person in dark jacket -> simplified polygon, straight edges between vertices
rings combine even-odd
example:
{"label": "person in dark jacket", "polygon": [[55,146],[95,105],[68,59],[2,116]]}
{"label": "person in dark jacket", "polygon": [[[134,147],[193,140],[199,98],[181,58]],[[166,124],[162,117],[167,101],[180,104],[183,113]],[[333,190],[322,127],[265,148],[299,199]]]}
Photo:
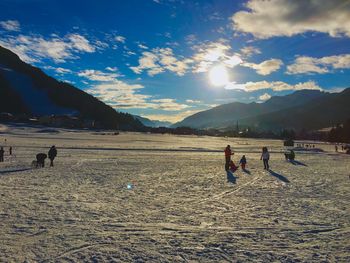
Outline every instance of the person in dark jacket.
{"label": "person in dark jacket", "polygon": [[50,161],[50,167],[53,167],[53,162],[54,160],[57,155],[57,150],[55,146],[53,145],[50,149],[48,153],[48,154]]}
{"label": "person in dark jacket", "polygon": [[267,147],[263,147],[262,150],[262,152],[260,160],[263,160],[264,168],[265,170],[269,170],[269,163],[270,155],[268,151]]}
{"label": "person in dark jacket", "polygon": [[45,160],[47,157],[48,156],[44,153],[38,153],[36,156],[37,161],[36,168],[40,167],[44,167],[45,165]]}
{"label": "person in dark jacket", "polygon": [[290,153],[285,153],[285,159],[288,160],[292,160],[292,162],[295,158],[295,152],[292,150],[290,150]]}
{"label": "person in dark jacket", "polygon": [[0,162],[4,162],[4,150],[2,146],[0,149]]}

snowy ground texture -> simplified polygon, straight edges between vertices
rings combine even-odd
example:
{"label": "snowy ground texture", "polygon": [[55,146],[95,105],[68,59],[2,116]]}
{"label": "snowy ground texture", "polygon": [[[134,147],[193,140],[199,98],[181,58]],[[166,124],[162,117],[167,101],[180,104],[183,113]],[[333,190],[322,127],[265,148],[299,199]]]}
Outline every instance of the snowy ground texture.
{"label": "snowy ground texture", "polygon": [[[321,144],[315,146],[326,151],[320,153],[304,151],[295,153],[297,162],[293,164],[284,160],[282,141],[188,136],[177,136],[128,133],[100,135],[94,132],[77,132],[59,129],[59,133],[41,132],[33,128],[0,126],[0,128],[0,146],[13,146],[16,157],[6,158],[4,163],[0,163],[0,262],[350,262],[350,157],[342,153],[334,153],[334,146]],[[236,184],[227,183],[224,168],[223,149],[229,142],[236,153],[233,159],[237,163],[243,154],[247,156],[249,172],[238,171]],[[49,147],[54,144],[58,147],[58,155],[53,168],[31,169],[31,162],[39,152],[47,152]],[[271,172],[263,171],[259,150],[266,145],[271,150]]]}

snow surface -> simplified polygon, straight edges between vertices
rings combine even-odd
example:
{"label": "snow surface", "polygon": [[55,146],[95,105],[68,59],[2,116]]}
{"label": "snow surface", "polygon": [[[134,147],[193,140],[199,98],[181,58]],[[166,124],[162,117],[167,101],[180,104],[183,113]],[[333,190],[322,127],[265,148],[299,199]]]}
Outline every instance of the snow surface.
{"label": "snow surface", "polygon": [[[79,132],[59,129],[59,133],[38,133],[38,129],[25,127],[5,128],[3,124],[0,145],[13,147],[16,157],[6,157],[4,163],[0,163],[0,262],[108,262],[350,262],[350,176],[350,157],[342,153],[335,153],[333,145],[317,144],[324,152],[296,152],[297,163],[293,164],[284,160],[282,142],[277,140],[263,140],[190,136],[159,135],[135,133],[122,133],[118,135],[99,135],[95,132],[83,131]],[[249,174],[238,170],[236,184],[227,183],[224,168],[223,149],[229,143],[236,153],[233,158],[236,164],[244,153],[247,157]],[[57,145],[58,155],[53,168],[31,169],[31,162],[39,152],[47,152],[51,145]],[[270,149],[271,155],[270,165],[273,172],[264,171],[260,159],[260,148],[266,145]]]}

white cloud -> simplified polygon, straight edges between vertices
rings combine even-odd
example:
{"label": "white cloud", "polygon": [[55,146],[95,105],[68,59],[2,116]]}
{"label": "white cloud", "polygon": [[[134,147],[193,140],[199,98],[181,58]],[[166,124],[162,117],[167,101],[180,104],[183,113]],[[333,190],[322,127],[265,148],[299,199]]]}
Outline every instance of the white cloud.
{"label": "white cloud", "polygon": [[238,64],[242,63],[240,56],[231,52],[231,46],[227,44],[224,39],[219,39],[218,41],[214,42],[205,43],[200,45],[194,46],[193,49],[197,52],[193,55],[192,59],[194,63],[192,70],[194,73],[207,72],[213,65],[217,63],[221,63],[228,67],[232,68]]}
{"label": "white cloud", "polygon": [[143,52],[142,55],[143,56],[139,58],[139,65],[135,67],[131,67],[129,68],[137,74],[141,74],[143,71],[143,70],[147,70],[149,75],[152,76],[160,73],[164,71],[157,63],[159,57],[151,52]]}
{"label": "white cloud", "polygon": [[229,89],[234,89],[243,90],[248,92],[267,89],[270,89],[274,91],[295,90],[311,89],[314,90],[322,90],[322,88],[317,85],[314,81],[311,81],[303,82],[293,85],[280,81],[274,81],[270,82],[266,81],[259,81],[257,82],[247,82],[243,84],[238,84],[234,82],[233,82],[229,84],[224,88],[231,90]]}
{"label": "white cloud", "polygon": [[165,98],[163,99],[155,99],[151,100],[151,102],[157,105],[156,108],[157,109],[168,111],[177,111],[182,110],[188,108],[188,105],[179,103],[178,103],[173,99]]}
{"label": "white cloud", "polygon": [[126,38],[122,36],[116,36],[115,35],[114,40],[120,43],[125,43]]}
{"label": "white cloud", "polygon": [[198,100],[187,99],[186,102],[188,103],[195,104],[202,103],[200,102],[202,101]]}
{"label": "white cloud", "polygon": [[125,53],[124,51],[124,56],[129,57],[133,55],[136,55],[136,53],[132,51],[126,51]]}
{"label": "white cloud", "polygon": [[243,55],[247,57],[249,57],[253,55],[254,54],[261,54],[260,48],[259,50],[258,48],[251,46],[247,46],[240,49],[240,50]]}
{"label": "white cloud", "polygon": [[105,69],[112,72],[117,72],[118,70],[118,68],[116,67],[106,67]]}
{"label": "white cloud", "polygon": [[0,21],[0,26],[4,29],[8,31],[20,31],[20,23],[16,20],[9,20],[5,21]]}
{"label": "white cloud", "polygon": [[85,37],[77,34],[71,34],[62,38],[56,35],[52,35],[51,38],[46,38],[36,35],[23,35],[21,34],[17,36],[8,36],[1,39],[0,44],[1,45],[17,54],[21,59],[29,63],[42,61],[44,59],[51,59],[57,63],[65,62],[68,59],[77,59],[77,53],[93,53],[96,49]]}
{"label": "white cloud", "polygon": [[258,64],[245,62],[241,64],[241,66],[248,67],[256,70],[257,73],[261,75],[268,75],[275,71],[277,71],[283,64],[282,60],[278,59],[269,59],[271,60],[262,61],[264,62]]}
{"label": "white cloud", "polygon": [[217,20],[223,20],[223,16],[218,12],[216,12],[212,13],[212,14],[208,16],[208,19],[212,21]]}
{"label": "white cloud", "polygon": [[233,26],[234,30],[252,34],[257,38],[267,38],[277,36],[290,36],[310,31],[326,33],[333,37],[344,36],[350,37],[350,2],[346,0],[292,0],[272,0],[268,1],[262,0],[249,0],[246,5],[248,11],[239,11],[232,16]]}
{"label": "white cloud", "polygon": [[91,69],[87,69],[89,70],[85,70],[78,72],[78,76],[86,78],[92,81],[108,82],[112,82],[116,81],[116,78],[120,76],[120,75],[116,73],[112,73],[108,72],[108,73],[97,70]]}
{"label": "white cloud", "polygon": [[101,100],[113,107],[117,109],[119,108],[128,109],[134,108],[141,109],[155,109],[163,111],[179,111],[188,108],[189,106],[185,104],[177,103],[174,99],[166,98],[158,99],[154,99],[151,95],[141,94],[137,92],[145,87],[139,84],[129,84],[123,81],[117,80],[112,81],[114,82],[99,83],[86,91],[97,97]]}
{"label": "white cloud", "polygon": [[122,43],[125,43],[126,39],[125,37],[118,35],[120,36],[116,36],[114,37],[115,41]]}
{"label": "white cloud", "polygon": [[192,45],[197,41],[197,38],[195,34],[190,34],[186,36],[185,39],[186,43]]}
{"label": "white cloud", "polygon": [[147,71],[148,75],[153,76],[160,73],[164,72],[166,70],[173,72],[180,76],[183,76],[188,68],[188,64],[192,61],[188,59],[181,59],[176,58],[171,48],[156,48],[149,51],[143,52],[141,57],[139,59],[139,65],[135,67],[130,67],[136,74],[140,74],[144,71]]}
{"label": "white cloud", "polygon": [[154,98],[153,96],[139,93],[140,90],[144,89],[144,86],[139,84],[130,84],[124,81],[117,79],[118,75],[117,73],[111,72],[106,73],[98,70],[91,69],[82,71],[77,74],[79,77],[83,77],[89,80],[98,82],[86,91],[95,96],[107,104],[117,109],[119,108],[128,109],[132,108],[143,109],[155,109],[163,111],[176,111],[183,110],[189,107],[188,105],[176,102],[176,99],[166,98]]}
{"label": "white cloud", "polygon": [[73,72],[69,69],[58,67],[59,68],[55,68],[55,71],[60,74],[64,74],[71,73]]}
{"label": "white cloud", "polygon": [[262,94],[264,95],[259,96],[259,100],[261,101],[265,101],[271,98],[271,97],[272,96],[267,93]]}
{"label": "white cloud", "polygon": [[145,100],[151,96],[136,93],[137,90],[144,88],[142,85],[137,84],[131,85],[119,80],[115,80],[112,82],[102,83],[98,84],[87,90],[87,92],[95,96],[104,102],[115,108],[145,108]]}
{"label": "white cloud", "polygon": [[315,73],[320,73],[318,74],[326,73],[333,69],[350,69],[350,54],[344,54],[340,55],[330,56],[320,58],[316,58],[305,56],[297,57],[293,64],[287,66],[287,74],[292,74]]}
{"label": "white cloud", "polygon": [[91,45],[89,41],[84,36],[77,34],[71,34],[66,37],[70,40],[72,47],[70,48],[84,52],[91,53],[95,51],[95,46]]}
{"label": "white cloud", "polygon": [[148,49],[148,47],[147,46],[142,44],[138,44],[138,47],[142,49]]}
{"label": "white cloud", "polygon": [[[198,73],[203,72],[207,72],[210,68],[216,64],[222,64],[227,67],[232,68],[242,63],[242,60],[239,54],[232,52],[231,46],[227,44],[227,40],[224,39],[220,39],[215,42],[208,42],[198,45],[192,47],[194,54],[191,56],[186,57],[175,55],[173,49],[169,47],[163,48],[156,47],[151,50],[142,52],[142,56],[139,58],[137,66],[132,66],[129,68],[137,74],[141,74],[144,70],[151,76],[162,73],[166,71],[172,72],[179,76],[182,76],[188,72]],[[190,35],[190,39],[194,39],[194,35]]]}

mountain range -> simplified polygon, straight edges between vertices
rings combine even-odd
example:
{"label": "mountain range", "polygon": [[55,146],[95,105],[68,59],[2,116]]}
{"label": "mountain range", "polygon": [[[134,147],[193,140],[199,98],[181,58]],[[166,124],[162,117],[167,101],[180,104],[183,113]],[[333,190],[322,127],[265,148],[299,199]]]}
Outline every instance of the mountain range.
{"label": "mountain range", "polygon": [[293,129],[300,130],[300,129],[313,130],[332,126],[338,123],[342,123],[350,118],[350,87],[339,93],[332,93],[315,90],[301,90],[285,96],[275,96],[263,103],[245,103],[235,102],[218,106],[208,110],[196,113],[171,126],[174,127],[179,127],[183,126],[200,129],[207,129],[211,128],[222,129],[235,128],[237,124],[242,127],[254,127],[263,130]]}
{"label": "mountain range", "polygon": [[173,123],[165,121],[151,120],[149,119],[141,116],[135,115],[133,116],[140,121],[144,126],[155,128],[162,127],[170,127],[172,124]]}
{"label": "mountain range", "polygon": [[118,112],[93,96],[67,83],[58,81],[47,75],[38,68],[32,66],[20,60],[18,56],[9,50],[0,46],[0,112],[8,112],[17,115],[35,116],[37,117],[49,115],[69,115],[78,117],[81,119],[87,119],[95,121],[103,128],[127,130],[143,130],[145,127],[140,121],[129,114]]}
{"label": "mountain range", "polygon": [[96,121],[102,128],[142,131],[149,127],[188,127],[198,129],[208,129],[212,128],[224,130],[235,128],[237,124],[241,127],[252,127],[262,130],[297,129],[315,130],[333,126],[339,123],[343,123],[350,118],[350,87],[338,93],[332,93],[316,90],[301,90],[285,96],[275,96],[262,103],[245,103],[235,102],[218,106],[208,110],[196,113],[173,125],[169,122],[154,121],[143,117],[119,112],[91,95],[67,83],[59,81],[47,75],[43,71],[24,62],[14,53],[0,46],[0,112],[6,112],[18,115],[32,116],[65,115],[73,116],[83,119]]}

